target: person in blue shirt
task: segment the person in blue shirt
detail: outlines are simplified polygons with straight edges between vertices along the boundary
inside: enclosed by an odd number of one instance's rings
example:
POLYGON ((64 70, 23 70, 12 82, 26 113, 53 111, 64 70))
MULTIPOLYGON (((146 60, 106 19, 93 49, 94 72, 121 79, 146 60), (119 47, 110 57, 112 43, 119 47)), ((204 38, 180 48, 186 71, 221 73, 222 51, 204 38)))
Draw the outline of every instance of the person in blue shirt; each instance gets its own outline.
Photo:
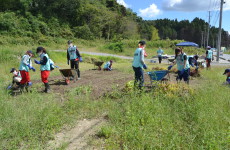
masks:
POLYGON ((13 86, 14 87, 16 84, 17 88, 18 88, 20 84, 20 82, 22 78, 19 71, 18 72, 15 68, 11 68, 10 73, 14 74, 13 75, 13 77, 12 84, 7 87, 8 91, 10 88, 11 90, 13 86))
POLYGON ((197 55, 193 55, 195 56, 190 56, 188 59, 189 63, 192 67, 196 67, 197 70, 199 67, 197 60, 198 60, 199 56, 197 55))
POLYGON ((226 69, 224 73, 222 74, 227 76, 226 80, 227 81, 223 84, 230 85, 230 69, 226 69))
POLYGON ((76 69, 78 77, 79 80, 80 78, 80 73, 79 66, 79 62, 82 62, 82 58, 79 52, 79 51, 75 45, 72 44, 74 43, 70 40, 66 43, 68 44, 67 55, 67 62, 68 66, 70 61, 70 68, 72 69, 76 69))
POLYGON ((187 84, 189 84, 190 68, 190 67, 187 55, 184 53, 183 52, 181 48, 176 48, 175 51, 175 60, 172 64, 172 66, 171 64, 168 68, 169 71, 173 66, 173 65, 177 64, 177 68, 178 72, 177 81, 180 80, 181 82, 182 78, 187 84))
POLYGON ((106 70, 107 71, 111 71, 112 69, 112 65, 113 61, 111 60, 107 62, 104 66, 103 70, 105 71, 106 70))
POLYGON ((213 58, 213 53, 210 46, 207 46, 206 55, 206 65, 208 70, 211 66, 211 62, 213 58))
POLYGON ((39 56, 40 57, 40 61, 36 60, 33 61, 37 64, 40 64, 41 78, 41 79, 44 84, 45 88, 44 92, 47 93, 50 91, 50 87, 48 79, 49 75, 50 75, 51 67, 50 59, 45 48, 41 47, 38 47, 36 52, 39 56))
POLYGON ((157 51, 158 58, 159 64, 161 64, 162 58, 162 56, 164 52, 161 48, 160 46, 159 49, 157 51))
POLYGON ((144 41, 140 41, 138 44, 138 48, 135 50, 134 55, 132 66, 135 74, 135 79, 134 86, 136 86, 138 82, 139 82, 139 83, 138 87, 141 88, 143 87, 144 81, 144 76, 143 69, 141 68, 147 69, 147 66, 144 61, 144 53, 143 48, 145 48, 146 44, 146 42, 144 41))
POLYGON ((20 88, 23 93, 25 87, 27 92, 28 92, 28 86, 29 88, 32 84, 31 80, 30 82, 30 77, 29 70, 33 70, 35 72, 36 70, 32 65, 31 57, 33 57, 33 52, 30 50, 28 50, 25 55, 22 56, 20 63, 19 71, 20 71, 21 78, 22 78, 20 82, 20 88))

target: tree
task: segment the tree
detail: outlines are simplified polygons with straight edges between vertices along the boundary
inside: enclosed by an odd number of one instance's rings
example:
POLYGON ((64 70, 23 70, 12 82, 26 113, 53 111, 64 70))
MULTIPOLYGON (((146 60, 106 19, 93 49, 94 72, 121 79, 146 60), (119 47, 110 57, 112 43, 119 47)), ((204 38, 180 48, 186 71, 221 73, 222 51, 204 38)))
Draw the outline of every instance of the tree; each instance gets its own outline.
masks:
POLYGON ((158 32, 158 28, 157 30, 154 26, 150 27, 152 28, 152 35, 151 40, 153 41, 161 39, 160 38, 158 32))

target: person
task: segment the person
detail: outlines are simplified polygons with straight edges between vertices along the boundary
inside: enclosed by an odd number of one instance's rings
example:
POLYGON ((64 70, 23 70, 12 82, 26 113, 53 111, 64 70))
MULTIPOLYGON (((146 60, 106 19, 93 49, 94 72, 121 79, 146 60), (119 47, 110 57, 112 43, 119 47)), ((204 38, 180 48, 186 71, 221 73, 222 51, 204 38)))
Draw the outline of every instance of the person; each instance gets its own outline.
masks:
POLYGON ((159 64, 161 64, 162 58, 162 56, 164 52, 161 48, 160 46, 159 49, 157 51, 158 58, 159 64))
POLYGON ((198 55, 193 55, 195 56, 190 56, 188 59, 189 63, 192 67, 196 67, 197 70, 199 68, 198 61, 197 61, 199 57, 198 55))
POLYGON ((212 65, 210 65, 213 57, 213 53, 210 46, 207 46, 206 55, 206 65, 208 70, 211 66, 212 65))
POLYGON ((223 74, 224 75, 228 76, 227 77, 226 80, 227 81, 223 84, 230 85, 230 69, 226 69, 223 74))
POLYGON ((103 70, 105 71, 106 70, 107 71, 111 71, 112 69, 112 65, 113 61, 111 60, 107 62, 104 66, 103 70))
POLYGON ((168 68, 169 71, 176 63, 177 65, 178 72, 177 81, 180 80, 181 82, 182 78, 188 85, 189 83, 190 67, 188 59, 186 54, 184 53, 183 52, 181 48, 176 48, 175 51, 175 60, 172 64, 172 66, 171 64, 168 68))
POLYGON ((32 65, 31 57, 33 57, 33 54, 31 50, 28 50, 25 54, 24 56, 23 54, 20 64, 19 71, 22 79, 21 79, 20 83, 20 87, 21 91, 25 91, 24 90, 25 87, 27 92, 28 92, 28 87, 32 86, 32 82, 30 81, 30 77, 29 70, 33 70, 35 72, 36 70, 32 65))
POLYGON ((136 49, 134 53, 134 57, 132 65, 135 75, 134 87, 135 86, 136 86, 138 82, 139 82, 139 83, 138 87, 141 88, 143 87, 144 81, 144 76, 143 69, 141 68, 147 69, 147 66, 144 61, 144 54, 143 49, 146 45, 146 42, 144 41, 140 41, 138 44, 138 48, 136 49))
POLYGON ((50 92, 50 87, 49 83, 48 78, 50 74, 51 66, 50 59, 45 48, 41 47, 37 47, 37 51, 36 52, 39 56, 40 57, 40 61, 39 61, 35 59, 34 61, 36 64, 40 64, 41 78, 42 82, 44 83, 45 88, 44 92, 46 93, 50 92))
POLYGON ((68 43, 67 56, 67 65, 68 63, 68 66, 70 61, 70 65, 71 69, 76 69, 78 77, 79 80, 80 78, 80 74, 79 65, 79 61, 82 62, 82 58, 79 52, 79 51, 76 46, 74 46, 72 41, 70 40, 66 43, 68 43))
POLYGON ((13 75, 13 77, 12 84, 8 86, 7 90, 8 88, 8 90, 12 88, 14 85, 19 86, 20 84, 21 79, 22 79, 19 70, 18 72, 15 68, 11 68, 10 73, 14 74, 13 75))

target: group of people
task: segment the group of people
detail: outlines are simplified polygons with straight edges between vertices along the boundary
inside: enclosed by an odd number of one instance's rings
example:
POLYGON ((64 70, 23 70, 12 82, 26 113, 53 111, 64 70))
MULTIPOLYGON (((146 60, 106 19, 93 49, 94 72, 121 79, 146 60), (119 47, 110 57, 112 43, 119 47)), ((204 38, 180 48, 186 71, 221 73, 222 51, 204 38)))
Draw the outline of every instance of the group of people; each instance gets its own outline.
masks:
MULTIPOLYGON (((31 83, 29 71, 31 70, 35 72, 36 70, 32 65, 32 61, 31 59, 34 55, 32 51, 30 50, 28 50, 22 57, 20 63, 19 70, 18 70, 14 68, 11 69, 10 73, 13 73, 13 78, 12 85, 11 85, 7 88, 10 89, 13 85, 14 84, 18 85, 18 86, 21 90, 22 91, 26 90, 26 92, 31 85, 32 87, 32 81, 31 83)), ((45 88, 44 92, 49 92, 50 88, 49 81, 48 83, 48 78, 50 74, 50 72, 53 68, 53 62, 49 57, 45 48, 41 47, 38 47, 36 51, 40 58, 40 60, 38 60, 34 59, 34 63, 40 65, 41 77, 41 79, 44 84, 45 88)))
MULTIPOLYGON (((33 85, 32 84, 30 77, 29 71, 31 70, 35 72, 37 70, 32 66, 32 62, 31 58, 34 57, 34 53, 30 50, 28 50, 22 57, 20 63, 19 70, 12 68, 9 72, 13 74, 13 79, 12 84, 7 88, 10 89, 15 85, 22 91, 26 90, 28 93, 28 88, 33 85)), ((41 77, 42 82, 44 83, 44 88, 45 86, 44 92, 47 93, 50 91, 50 87, 48 79, 51 71, 55 68, 54 63, 49 57, 45 48, 41 47, 37 47, 36 51, 37 55, 41 58, 38 60, 34 59, 34 63, 40 65, 41 77)), ((79 62, 82 62, 82 58, 77 47, 73 44, 73 42, 69 40, 67 43, 68 44, 67 53, 67 64, 71 66, 70 67, 71 69, 75 69, 78 77, 79 80, 80 78, 79 62)), ((113 60, 109 60, 104 66, 103 70, 111 71, 112 70, 112 66, 113 60)))
MULTIPOLYGON (((177 47, 176 49, 175 47, 175 59, 173 63, 168 67, 168 70, 171 70, 174 65, 177 65, 178 74, 176 79, 177 81, 181 81, 182 79, 187 83, 189 84, 190 68, 190 66, 197 68, 194 70, 198 70, 199 66, 198 62, 197 61, 199 57, 198 56, 198 55, 191 56, 187 56, 186 53, 183 52, 182 48, 177 47)), ((145 41, 141 41, 138 43, 138 47, 134 53, 134 57, 132 65, 135 75, 135 83, 134 81, 135 87, 138 83, 139 88, 142 88, 144 83, 144 73, 143 68, 146 69, 147 69, 147 65, 145 64, 144 57, 144 50, 146 46, 146 42, 145 41)), ((210 64, 213 59, 213 53, 210 46, 208 46, 206 51, 206 55, 205 60, 206 58, 207 69, 211 68, 210 67, 210 64)), ((159 62, 160 64, 162 60, 162 56, 164 52, 160 47, 159 50, 157 52, 159 62)), ((230 69, 226 69, 224 73, 226 75, 227 75, 226 83, 229 84, 230 84, 230 69)))
MULTIPOLYGON (((25 88, 27 92, 32 83, 30 77, 29 71, 31 70, 35 72, 36 70, 32 65, 31 59, 34 55, 32 51, 28 50, 22 57, 20 63, 19 70, 12 68, 10 71, 13 75, 12 85, 8 87, 10 89, 15 83, 23 92, 25 88)), ((169 71, 175 65, 177 65, 178 75, 176 79, 179 81, 183 80, 189 84, 190 66, 194 67, 199 68, 197 60, 199 59, 197 55, 192 56, 188 56, 184 53, 182 49, 178 47, 179 48, 175 48, 175 60, 168 68, 169 71)), ((145 41, 141 41, 138 43, 138 47, 135 51, 132 65, 135 75, 135 80, 134 84, 141 88, 143 87, 144 81, 144 73, 143 68, 147 70, 147 66, 145 63, 144 59, 147 55, 145 51, 146 43, 145 41)), ((34 63, 40 65, 41 77, 42 83, 43 81, 45 87, 44 92, 48 93, 50 91, 50 87, 48 79, 51 71, 55 68, 54 63, 49 57, 45 48, 41 47, 37 47, 36 52, 40 56, 40 60, 34 59, 34 63)), ((72 41, 68 41, 67 56, 67 63, 71 69, 75 69, 77 73, 78 79, 80 78, 79 62, 82 62, 82 58, 77 47, 74 45, 72 41)), ((210 68, 210 64, 213 59, 213 53, 210 46, 207 47, 206 56, 207 68, 210 68)), ((112 66, 113 60, 109 60, 104 66, 103 70, 112 71, 112 66)), ((227 76, 226 83, 230 85, 230 69, 226 69, 224 73, 227 76)), ((162 60, 162 56, 164 52, 161 48, 157 51, 159 62, 160 64, 162 60)))

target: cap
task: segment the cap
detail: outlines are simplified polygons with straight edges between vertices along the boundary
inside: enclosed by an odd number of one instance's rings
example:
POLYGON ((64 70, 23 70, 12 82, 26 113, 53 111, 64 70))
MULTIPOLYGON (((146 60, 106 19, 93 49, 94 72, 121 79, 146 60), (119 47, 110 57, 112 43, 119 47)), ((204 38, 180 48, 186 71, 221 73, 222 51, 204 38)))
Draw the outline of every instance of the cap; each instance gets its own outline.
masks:
POLYGON ((66 43, 71 44, 73 42, 70 40, 66 43))
POLYGON ((211 47, 209 46, 205 47, 208 49, 211 49, 211 47))
POLYGON ((147 43, 144 41, 139 41, 139 44, 144 45, 147 43))
POLYGON ((43 47, 37 47, 37 49, 36 53, 38 53, 44 49, 43 47))
POLYGON ((29 53, 33 54, 34 53, 30 50, 28 50, 27 53, 29 53))
POLYGON ((230 72, 230 69, 226 69, 224 73, 222 74, 224 75, 230 72))
POLYGON ((11 68, 10 73, 14 72, 16 69, 15 68, 11 68))
POLYGON ((112 62, 114 61, 110 60, 111 63, 114 63, 112 62))

